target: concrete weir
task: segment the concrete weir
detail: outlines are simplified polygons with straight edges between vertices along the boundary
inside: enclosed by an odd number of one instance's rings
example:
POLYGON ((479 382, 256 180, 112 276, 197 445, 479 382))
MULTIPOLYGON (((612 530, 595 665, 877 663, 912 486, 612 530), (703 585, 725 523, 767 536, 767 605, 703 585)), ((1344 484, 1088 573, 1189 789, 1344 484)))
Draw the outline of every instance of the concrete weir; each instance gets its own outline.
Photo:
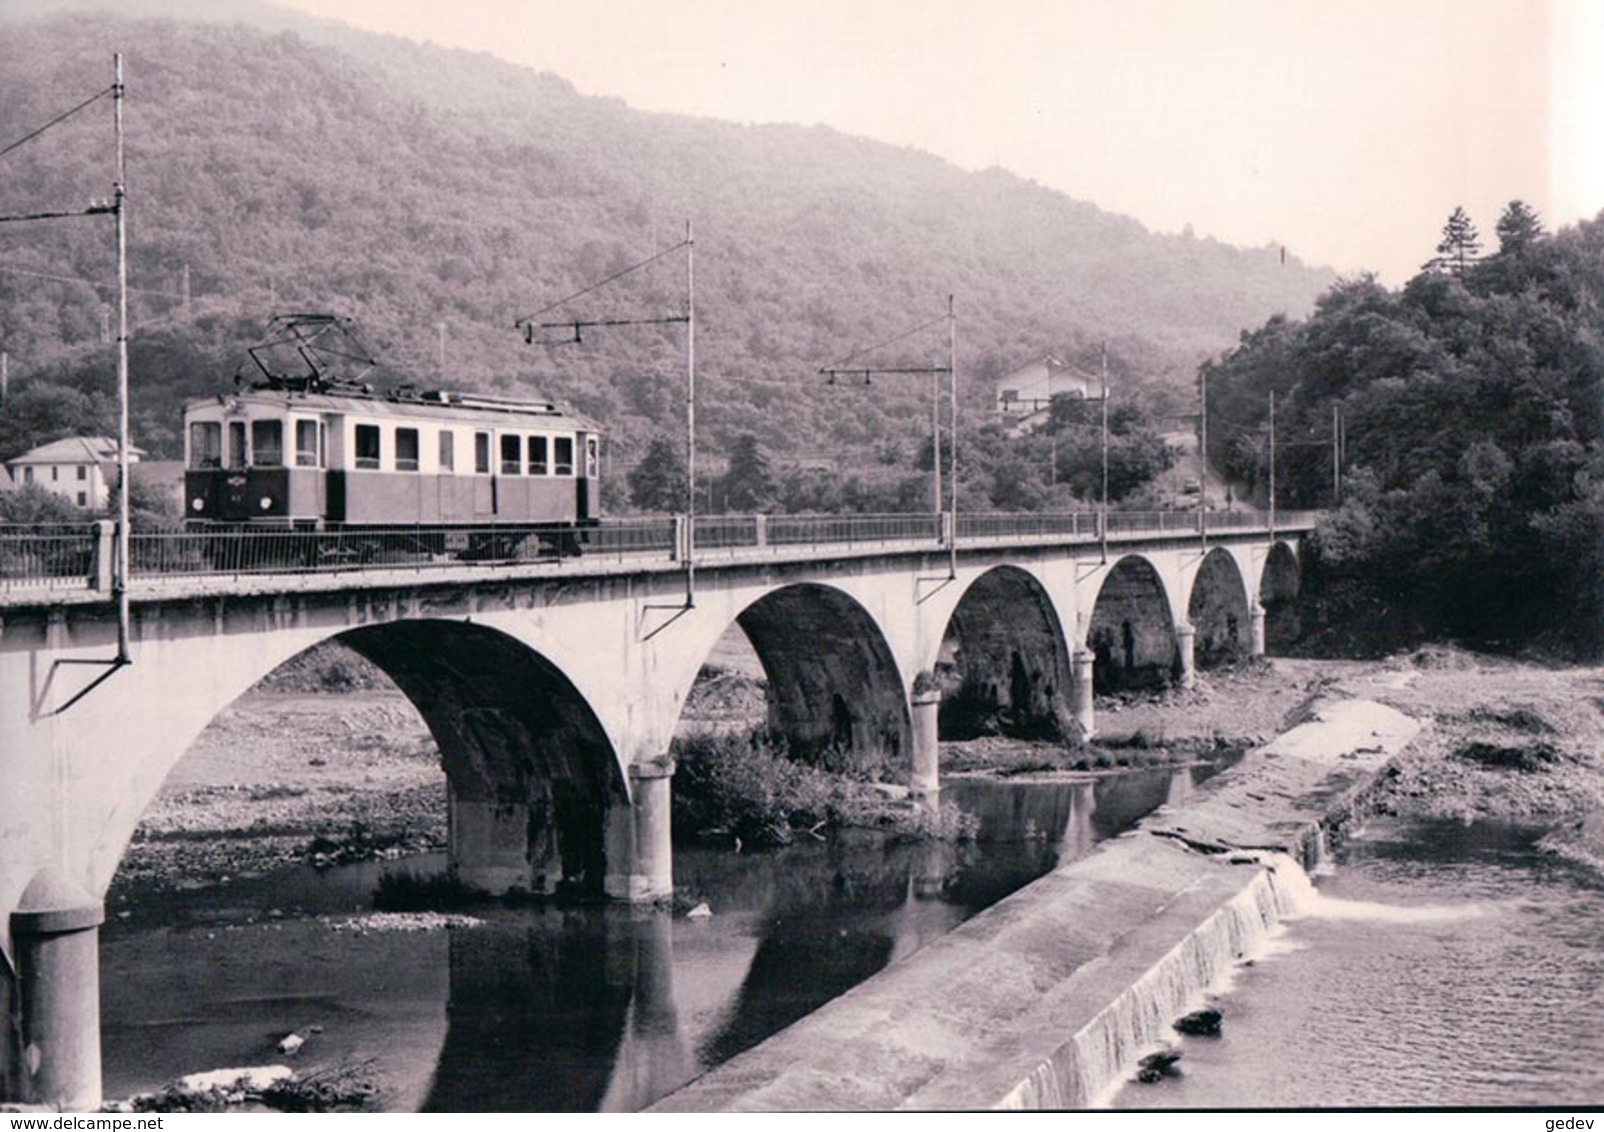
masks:
POLYGON ((1380 768, 1407 745, 1418 731, 1417 722, 1376 702, 1349 700, 1320 704, 1312 719, 1247 755, 1241 763, 1213 780, 1182 808, 1158 810, 1133 831, 1042 878, 795 1024, 658 1102, 652 1111, 933 1110, 1088 1107, 1131 1072, 1142 1053, 1174 1035, 1170 1025, 1262 940, 1285 911, 1297 878, 1286 876, 1287 857, 1305 861, 1329 824, 1341 824, 1380 768))

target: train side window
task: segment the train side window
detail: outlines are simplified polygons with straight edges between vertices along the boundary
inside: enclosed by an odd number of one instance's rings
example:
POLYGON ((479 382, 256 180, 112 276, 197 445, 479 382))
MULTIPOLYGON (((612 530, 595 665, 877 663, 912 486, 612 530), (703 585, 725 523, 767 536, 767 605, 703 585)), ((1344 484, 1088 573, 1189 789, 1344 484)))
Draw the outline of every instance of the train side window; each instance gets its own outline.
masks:
POLYGON ((395 451, 396 469, 402 471, 419 471, 419 453, 420 449, 419 432, 416 428, 404 428, 398 427, 395 431, 395 451))
POLYGON ((454 433, 447 429, 442 429, 438 435, 438 458, 439 472, 454 472, 454 433))
POLYGON ((296 455, 296 465, 303 467, 319 467, 319 422, 311 420, 296 420, 295 425, 296 455))
POLYGON ((599 447, 597 437, 588 435, 585 440, 585 475, 589 478, 597 478, 599 473, 599 447))
POLYGON ((227 458, 229 468, 245 468, 247 463, 246 426, 244 421, 230 421, 228 427, 228 448, 227 458))
POLYGON ((283 439, 283 421, 269 420, 253 420, 251 427, 252 461, 253 466, 266 467, 282 466, 284 462, 283 439))
POLYGON ((500 440, 501 458, 501 473, 505 475, 518 475, 522 472, 521 453, 522 443, 520 437, 515 435, 503 435, 500 440))
POLYGON ((549 470, 548 459, 548 438, 544 436, 529 436, 528 441, 528 471, 530 475, 547 475, 549 470))
POLYGON ((381 462, 381 443, 379 426, 358 424, 355 428, 355 466, 359 469, 379 469, 381 462))
POLYGON ((553 474, 565 476, 572 475, 574 471, 574 442, 572 437, 567 436, 553 437, 553 474))
POLYGON ((222 463, 222 431, 220 422, 191 422, 189 435, 190 447, 190 467, 196 469, 219 468, 222 463))
POLYGON ((486 432, 475 432, 475 473, 480 474, 491 474, 491 435, 486 432))

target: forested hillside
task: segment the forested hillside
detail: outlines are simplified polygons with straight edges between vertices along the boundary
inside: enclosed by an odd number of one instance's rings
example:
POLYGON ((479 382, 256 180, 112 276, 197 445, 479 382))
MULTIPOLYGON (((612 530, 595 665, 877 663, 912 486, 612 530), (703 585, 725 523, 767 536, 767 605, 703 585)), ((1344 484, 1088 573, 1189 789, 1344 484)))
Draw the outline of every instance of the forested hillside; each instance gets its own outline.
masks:
POLYGON ((1471 219, 1458 210, 1445 227, 1437 259, 1399 291, 1363 278, 1334 286, 1307 321, 1273 318, 1207 369, 1212 460, 1234 476, 1268 490, 1269 395, 1276 393, 1277 494, 1282 505, 1331 507, 1340 482, 1340 508, 1318 532, 1314 576, 1330 614, 1387 645, 1412 636, 1449 634, 1485 643, 1525 644, 1546 639, 1594 655, 1604 646, 1604 217, 1549 235, 1533 211, 1517 200, 1498 219, 1495 250, 1485 249, 1471 219), (1340 429, 1340 459, 1333 461, 1332 436, 1340 429))
MULTIPOLYGON (((1197 362, 1277 311, 1300 317, 1333 276, 1266 249, 1247 251, 1189 237, 1165 236, 1000 171, 968 174, 930 156, 814 128, 737 125, 637 112, 616 101, 579 96, 564 80, 494 60, 306 21, 293 30, 154 19, 58 15, 12 19, 0 39, 0 145, 8 145, 110 83, 112 51, 125 54, 135 442, 160 457, 176 453, 180 401, 227 388, 274 310, 328 311, 352 317, 382 366, 373 380, 537 393, 569 402, 609 427, 612 499, 655 435, 678 435, 684 403, 682 327, 592 331, 582 345, 526 346, 513 321, 681 240, 688 220, 695 228, 699 439, 714 467, 748 434, 782 467, 876 465, 883 475, 912 475, 927 432, 926 386, 908 378, 829 388, 818 367, 937 315, 955 295, 966 431, 985 421, 994 377, 1045 353, 1090 363, 1106 339, 1117 390, 1186 404, 1197 362)), ((0 346, 9 356, 12 398, 0 423, 0 458, 69 430, 104 429, 114 363, 102 330, 115 270, 109 219, 0 225, 0 346)), ((0 214, 78 207, 110 195, 112 160, 109 99, 0 158, 0 214)), ((685 257, 675 254, 546 317, 673 315, 684 303, 685 257)), ((940 327, 879 356, 884 363, 944 361, 940 327)))

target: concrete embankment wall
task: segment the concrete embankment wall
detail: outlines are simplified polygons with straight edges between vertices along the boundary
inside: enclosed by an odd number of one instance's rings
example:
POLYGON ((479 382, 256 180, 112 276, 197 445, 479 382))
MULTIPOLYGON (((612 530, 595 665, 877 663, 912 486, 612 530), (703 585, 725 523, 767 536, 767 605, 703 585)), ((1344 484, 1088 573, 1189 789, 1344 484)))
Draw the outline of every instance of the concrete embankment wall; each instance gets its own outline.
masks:
POLYGON ((1172 1036, 1171 1024, 1267 936, 1302 877, 1289 877, 1328 824, 1348 816, 1379 769, 1416 735, 1418 724, 1390 708, 1363 700, 1322 704, 1313 719, 1249 754, 1178 809, 1162 808, 1128 833, 1037 881, 788 1028, 660 1101, 653 1111, 1053 1108, 1086 1106, 1131 1072, 1141 1052, 1172 1036))

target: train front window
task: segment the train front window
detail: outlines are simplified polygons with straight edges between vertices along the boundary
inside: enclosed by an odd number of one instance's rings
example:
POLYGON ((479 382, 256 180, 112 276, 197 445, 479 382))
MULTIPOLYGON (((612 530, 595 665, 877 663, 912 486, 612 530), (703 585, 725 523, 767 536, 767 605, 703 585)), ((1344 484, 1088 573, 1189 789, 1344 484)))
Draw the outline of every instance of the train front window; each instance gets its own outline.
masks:
POLYGON ((319 467, 319 426, 317 421, 309 420, 296 420, 295 425, 296 451, 296 465, 303 467, 319 467))
POLYGON ((252 464, 259 467, 278 466, 283 465, 283 422, 278 420, 255 420, 251 425, 252 464))
POLYGON ((395 433, 396 457, 396 469, 403 471, 417 471, 419 467, 419 431, 414 428, 397 428, 395 433))
POLYGON ((528 440, 529 475, 548 475, 548 439, 543 436, 530 436, 528 440))
POLYGON ((574 444, 573 437, 554 437, 553 444, 553 451, 554 475, 573 475, 574 444))
POLYGON ((189 434, 190 448, 190 467, 196 469, 220 468, 222 463, 222 431, 220 422, 191 422, 189 434))
POLYGON ((228 425, 228 447, 227 460, 229 468, 245 468, 247 463, 246 425, 244 421, 230 421, 228 425))
POLYGON ((357 424, 355 428, 355 466, 359 469, 379 469, 381 461, 380 426, 357 424))
POLYGON ((594 479, 598 477, 599 447, 597 438, 593 436, 587 436, 585 440, 585 476, 594 479))
POLYGON ((521 438, 514 435, 505 435, 500 438, 501 461, 501 473, 505 475, 520 475, 522 470, 521 455, 521 438))

